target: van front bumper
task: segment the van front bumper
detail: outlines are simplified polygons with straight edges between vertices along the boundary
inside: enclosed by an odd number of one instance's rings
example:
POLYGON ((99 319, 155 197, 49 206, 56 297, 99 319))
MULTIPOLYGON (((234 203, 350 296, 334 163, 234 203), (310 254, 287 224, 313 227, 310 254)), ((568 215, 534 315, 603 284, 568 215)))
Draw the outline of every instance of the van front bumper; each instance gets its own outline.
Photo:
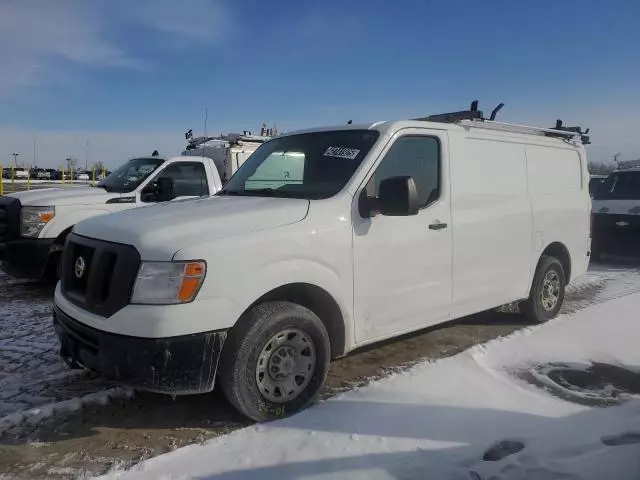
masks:
POLYGON ((54 305, 53 319, 54 327, 60 342, 60 355, 71 368, 86 368, 117 382, 139 389, 168 394, 191 394, 204 393, 213 390, 218 362, 226 336, 226 330, 214 331, 168 338, 142 338, 115 334, 95 329, 73 319, 54 305))
MULTIPOLYGON (((53 254, 59 255, 62 247, 54 244, 55 239, 20 239, 18 240, 12 240, 0 246, 1 269, 10 275, 17 278, 38 279, 45 278, 49 272, 50 264, 49 262, 53 260, 53 254)), ((52 273, 56 273, 54 269, 52 273)))

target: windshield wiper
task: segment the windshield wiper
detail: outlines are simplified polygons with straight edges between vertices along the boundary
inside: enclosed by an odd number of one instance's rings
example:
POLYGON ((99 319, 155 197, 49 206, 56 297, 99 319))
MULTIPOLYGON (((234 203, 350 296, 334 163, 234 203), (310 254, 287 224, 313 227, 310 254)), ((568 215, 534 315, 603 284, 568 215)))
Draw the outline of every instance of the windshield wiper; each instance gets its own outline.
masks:
POLYGON ((228 195, 230 196, 235 195, 239 195, 239 192, 237 191, 222 189, 216 194, 221 196, 228 195))
POLYGON ((277 196, 280 192, 271 188, 260 188, 262 189, 236 190, 228 190, 224 189, 219 192, 218 195, 243 196, 254 196, 252 195, 261 196, 277 196))

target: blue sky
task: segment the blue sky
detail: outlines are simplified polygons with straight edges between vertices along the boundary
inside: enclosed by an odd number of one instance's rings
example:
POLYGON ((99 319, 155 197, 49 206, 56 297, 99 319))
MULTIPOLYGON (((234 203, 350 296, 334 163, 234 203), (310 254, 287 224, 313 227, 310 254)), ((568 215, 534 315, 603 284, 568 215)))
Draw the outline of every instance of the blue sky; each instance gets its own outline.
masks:
POLYGON ((501 119, 549 126, 558 118, 592 127, 592 159, 606 159, 620 151, 623 158, 640 158, 640 138, 636 111, 640 109, 640 28, 640 1, 564 1, 450 0, 446 2, 407 0, 334 1, 176 0, 1 0, 0 5, 0 161, 5 163, 16 150, 28 164, 32 159, 34 139, 38 164, 57 165, 66 155, 105 161, 112 166, 129 157, 159 148, 164 153, 178 152, 183 146, 182 133, 189 128, 202 132, 204 110, 207 106, 209 132, 257 130, 262 122, 277 122, 282 131, 322 124, 400 118, 463 108, 476 97, 486 111, 505 101, 501 119))

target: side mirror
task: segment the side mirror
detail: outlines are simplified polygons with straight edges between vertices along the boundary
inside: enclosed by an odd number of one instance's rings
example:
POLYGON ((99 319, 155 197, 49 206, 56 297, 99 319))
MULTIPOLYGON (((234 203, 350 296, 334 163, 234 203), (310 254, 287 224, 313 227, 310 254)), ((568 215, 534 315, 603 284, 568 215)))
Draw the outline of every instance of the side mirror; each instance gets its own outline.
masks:
POLYGON ((157 181, 156 196, 156 200, 160 202, 168 201, 173 200, 176 196, 175 191, 175 187, 173 179, 169 177, 160 177, 157 181))
POLYGON ((377 205, 379 210, 382 215, 391 216, 407 216, 416 215, 419 211, 418 195, 416 186, 413 177, 407 176, 385 178, 380 184, 379 188, 377 205))

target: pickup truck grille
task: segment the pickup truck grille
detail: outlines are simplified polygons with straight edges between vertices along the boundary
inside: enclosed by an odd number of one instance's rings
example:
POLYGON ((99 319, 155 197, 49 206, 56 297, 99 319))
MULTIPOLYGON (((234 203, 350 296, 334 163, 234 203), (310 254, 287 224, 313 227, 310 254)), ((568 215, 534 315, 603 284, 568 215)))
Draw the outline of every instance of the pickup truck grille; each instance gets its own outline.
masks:
POLYGON ((0 244, 3 244, 11 240, 19 238, 20 233, 20 214, 21 206, 20 202, 17 198, 7 197, 0 197, 0 244))
POLYGON ((67 237, 61 263, 61 287, 63 295, 71 302, 83 309, 100 316, 109 317, 130 303, 133 288, 141 260, 138 251, 132 246, 84 237, 72 233, 67 237))
POLYGON ((640 215, 604 214, 594 214, 592 218, 592 250, 596 250, 600 253, 607 253, 621 255, 637 255, 639 251, 640 239, 640 215))

